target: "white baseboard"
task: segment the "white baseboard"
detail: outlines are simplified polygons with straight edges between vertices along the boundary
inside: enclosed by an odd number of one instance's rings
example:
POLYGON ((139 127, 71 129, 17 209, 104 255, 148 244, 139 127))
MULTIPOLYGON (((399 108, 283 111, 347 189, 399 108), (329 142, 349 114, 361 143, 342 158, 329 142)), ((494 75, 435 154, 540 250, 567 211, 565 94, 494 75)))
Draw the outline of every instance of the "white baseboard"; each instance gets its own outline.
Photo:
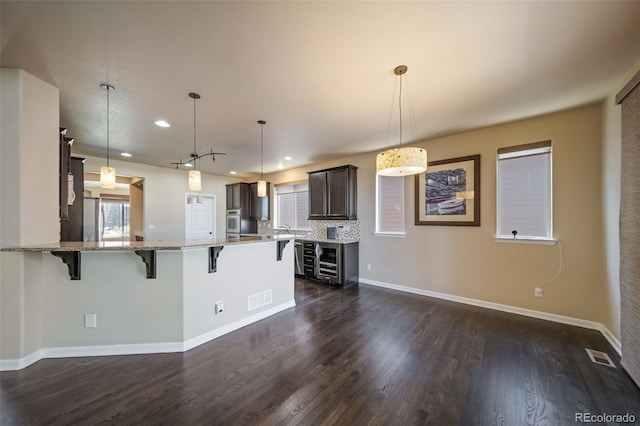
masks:
POLYGON ((287 302, 257 313, 250 316, 216 329, 190 339, 184 342, 183 351, 187 351, 193 348, 208 342, 223 335, 261 320, 287 309, 297 306, 294 299, 287 302))
POLYGON ((102 356, 125 355, 141 354, 181 352, 183 346, 181 342, 165 342, 163 343, 129 344, 109 345, 87 346, 60 347, 48 348, 43 350, 44 354, 43 358, 59 358, 82 357, 102 356))
POLYGON ((10 371, 19 370, 27 367, 38 361, 43 358, 43 350, 38 350, 22 358, 18 359, 10 359, 0 360, 0 371, 10 371))
POLYGON ((255 314, 183 342, 149 343, 139 344, 61 347, 45 348, 19 359, 10 359, 0 360, 0 371, 10 371, 23 369, 42 359, 53 358, 104 356, 165 353, 184 352, 230 332, 266 318, 279 312, 295 306, 295 299, 255 314))
POLYGON ((616 351, 621 357, 621 351, 621 344, 617 337, 605 326, 601 323, 600 326, 599 330, 603 335, 609 343, 616 351))
POLYGON ((388 283, 364 278, 360 278, 359 282, 365 284, 431 297, 485 308, 541 319, 558 323, 566 324, 594 330, 600 331, 616 352, 621 355, 621 345, 618 339, 601 323, 560 315, 507 305, 454 295, 411 287, 388 283))

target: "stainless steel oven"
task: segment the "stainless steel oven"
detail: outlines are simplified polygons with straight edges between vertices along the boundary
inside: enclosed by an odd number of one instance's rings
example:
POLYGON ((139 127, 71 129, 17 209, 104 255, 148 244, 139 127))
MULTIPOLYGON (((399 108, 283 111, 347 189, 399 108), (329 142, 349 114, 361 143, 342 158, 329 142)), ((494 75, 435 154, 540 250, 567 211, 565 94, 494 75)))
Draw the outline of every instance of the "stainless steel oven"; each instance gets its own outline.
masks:
POLYGON ((316 248, 317 263, 316 264, 317 278, 329 280, 335 282, 339 282, 340 276, 341 255, 340 244, 336 243, 318 242, 316 248))
POLYGON ((240 234, 241 230, 241 212, 238 208, 237 210, 227 210, 226 217, 226 231, 227 235, 232 234, 240 234))

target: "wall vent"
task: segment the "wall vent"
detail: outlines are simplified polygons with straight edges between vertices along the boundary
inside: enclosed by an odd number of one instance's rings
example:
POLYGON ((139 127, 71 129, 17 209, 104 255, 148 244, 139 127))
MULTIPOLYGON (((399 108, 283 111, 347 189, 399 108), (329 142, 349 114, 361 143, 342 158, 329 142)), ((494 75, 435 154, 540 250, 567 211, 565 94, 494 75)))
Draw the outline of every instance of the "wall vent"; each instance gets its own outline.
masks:
POLYGON ((611 367, 616 369, 615 365, 607 353, 591 349, 585 348, 585 349, 589 356, 592 362, 611 367))
POLYGON ((249 295, 248 300, 248 309, 249 311, 268 305, 272 303, 272 290, 268 290, 263 292, 254 294, 253 295, 249 295))

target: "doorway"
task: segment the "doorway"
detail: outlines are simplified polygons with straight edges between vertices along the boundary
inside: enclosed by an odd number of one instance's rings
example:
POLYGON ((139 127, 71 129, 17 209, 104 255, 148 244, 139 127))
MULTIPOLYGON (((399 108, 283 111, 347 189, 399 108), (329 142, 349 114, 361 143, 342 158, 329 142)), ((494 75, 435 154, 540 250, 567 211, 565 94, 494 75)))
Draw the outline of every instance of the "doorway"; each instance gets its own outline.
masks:
POLYGON ((144 227, 143 223, 144 213, 143 205, 144 178, 120 176, 116 176, 116 189, 102 189, 99 184, 99 173, 84 172, 84 208, 83 229, 85 241, 144 241, 144 227))

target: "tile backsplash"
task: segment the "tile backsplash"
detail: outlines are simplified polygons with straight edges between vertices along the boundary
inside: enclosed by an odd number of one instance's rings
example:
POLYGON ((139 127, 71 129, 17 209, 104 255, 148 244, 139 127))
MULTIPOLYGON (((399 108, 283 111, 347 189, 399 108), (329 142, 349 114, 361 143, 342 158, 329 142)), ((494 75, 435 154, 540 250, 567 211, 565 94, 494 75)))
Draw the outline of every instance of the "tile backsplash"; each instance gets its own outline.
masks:
MULTIPOLYGON (((311 226, 311 230, 292 230, 292 234, 308 237, 312 239, 326 239, 326 227, 337 227, 337 239, 360 239, 360 224, 359 220, 313 220, 309 222, 311 226)), ((287 232, 280 229, 274 229, 272 221, 258 221, 258 233, 262 235, 271 235, 275 233, 280 233, 287 232)))

